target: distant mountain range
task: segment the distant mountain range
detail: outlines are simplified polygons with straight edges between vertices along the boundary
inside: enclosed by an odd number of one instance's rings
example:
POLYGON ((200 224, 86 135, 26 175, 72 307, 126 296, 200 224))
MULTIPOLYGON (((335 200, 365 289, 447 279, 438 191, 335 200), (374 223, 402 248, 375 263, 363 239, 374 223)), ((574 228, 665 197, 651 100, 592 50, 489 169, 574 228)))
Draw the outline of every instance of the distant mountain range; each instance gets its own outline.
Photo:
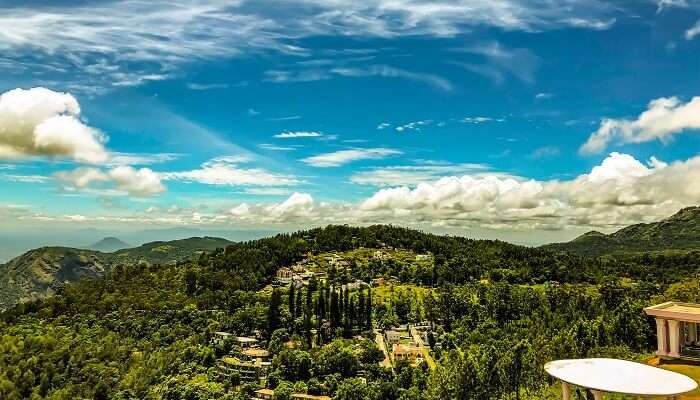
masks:
POLYGON ((605 234, 595 231, 588 232, 569 242, 550 244, 543 247, 589 256, 614 255, 620 255, 632 253, 675 251, 700 250, 700 206, 684 208, 672 216, 658 222, 632 225, 610 234, 605 234))
MULTIPOLYGON (((184 260, 194 256, 201 252, 206 252, 225 247, 233 242, 224 239, 209 237, 195 237, 187 239, 152 242, 137 247, 118 250, 113 252, 62 247, 44 247, 32 250, 0 266, 0 311, 18 302, 51 295, 57 288, 66 283, 76 281, 82 278, 100 278, 114 266, 119 264, 132 265, 139 263, 155 264, 153 263, 165 264, 184 260)), ((95 247, 107 248, 126 244, 115 238, 106 238, 97 243, 95 247)))

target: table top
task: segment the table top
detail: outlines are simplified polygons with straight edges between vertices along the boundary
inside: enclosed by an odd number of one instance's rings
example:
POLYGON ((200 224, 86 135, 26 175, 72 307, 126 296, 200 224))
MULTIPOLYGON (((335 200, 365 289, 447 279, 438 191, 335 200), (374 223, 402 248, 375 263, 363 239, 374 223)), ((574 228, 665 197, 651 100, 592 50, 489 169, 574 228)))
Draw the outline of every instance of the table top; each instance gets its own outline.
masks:
POLYGON ((545 370, 551 375, 565 382, 578 386, 599 391, 642 396, 670 396, 684 393, 694 390, 698 385, 694 380, 682 374, 643 364, 624 360, 600 358, 592 358, 590 359, 562 360, 553 361, 545 365, 545 370))

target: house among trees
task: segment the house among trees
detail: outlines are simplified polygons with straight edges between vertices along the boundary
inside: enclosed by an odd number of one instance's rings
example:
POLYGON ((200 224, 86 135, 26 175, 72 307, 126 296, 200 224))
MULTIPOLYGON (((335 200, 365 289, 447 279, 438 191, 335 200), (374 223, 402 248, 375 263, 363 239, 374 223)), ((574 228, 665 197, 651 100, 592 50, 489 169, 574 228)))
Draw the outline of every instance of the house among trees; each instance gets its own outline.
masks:
POLYGON ((394 360, 405 360, 409 361, 413 365, 417 365, 423 362, 423 354, 421 348, 417 346, 413 345, 394 344, 392 347, 392 353, 394 357, 394 360))
POLYGON ((233 337, 233 334, 226 332, 214 332, 213 336, 211 340, 212 344, 217 345, 222 345, 233 337))
POLYGON ((269 399, 274 399, 274 390, 266 388, 264 388, 255 391, 255 398, 260 399, 268 400, 269 399))
POLYGON ((278 283, 283 284, 288 284, 292 281, 293 273, 292 269, 286 267, 282 267, 277 270, 276 275, 276 279, 278 283))
POLYGON ((390 344, 395 344, 400 342, 401 336, 401 332, 396 330, 391 329, 393 330, 389 330, 385 331, 385 335, 386 341, 390 344))
POLYGON ((223 357, 217 364, 219 375, 225 378, 229 378, 236 376, 245 381, 255 381, 266 374, 268 365, 262 365, 264 363, 244 361, 234 357, 223 357))
POLYGON ((429 261, 433 258, 432 254, 428 253, 429 254, 417 254, 415 258, 416 261, 429 261))
POLYGON ((254 338, 248 337, 234 337, 233 340, 235 344, 242 348, 248 348, 257 346, 258 342, 258 340, 254 338))
POLYGON ((690 358, 695 359, 700 358, 700 345, 698 335, 698 323, 700 323, 700 304, 673 302, 667 302, 660 304, 644 308, 645 314, 655 317, 656 321, 657 337, 657 356, 664 358, 690 358))
POLYGON ((271 354, 267 350, 259 348, 247 348, 242 350, 242 354, 246 361, 250 361, 253 362, 258 361, 262 363, 271 361, 271 354))

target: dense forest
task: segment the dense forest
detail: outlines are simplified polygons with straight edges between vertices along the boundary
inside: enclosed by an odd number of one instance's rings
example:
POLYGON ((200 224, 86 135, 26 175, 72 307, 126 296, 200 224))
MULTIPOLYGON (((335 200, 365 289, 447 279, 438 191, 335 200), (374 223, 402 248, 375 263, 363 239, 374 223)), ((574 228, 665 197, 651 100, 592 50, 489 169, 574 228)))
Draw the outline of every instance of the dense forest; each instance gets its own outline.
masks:
POLYGON ((435 235, 397 227, 380 225, 364 228, 333 226, 239 243, 175 264, 119 264, 98 279, 86 279, 62 287, 54 296, 13 306, 0 316, 0 399, 248 399, 257 388, 273 388, 278 399, 286 400, 294 391, 343 399, 546 399, 553 383, 541 367, 551 359, 606 355, 636 359, 650 353, 655 345, 655 328, 641 308, 666 299, 700 301, 697 273, 700 268, 700 253, 685 252, 592 258, 544 249, 533 249, 501 242, 435 235), (307 287, 273 285, 277 269, 299 262, 310 254, 361 249, 396 248, 434 256, 429 266, 405 265, 390 259, 375 261, 368 267, 351 264, 345 273, 329 270, 325 281, 313 279, 307 287), (383 356, 373 340, 373 329, 428 321, 434 329, 428 340, 437 365, 413 367, 402 361, 388 369, 378 365, 383 356), (243 336, 259 336, 273 357, 265 382, 247 382, 234 375, 223 379, 217 373, 217 360, 240 353, 236 347, 212 344, 212 336, 220 330, 243 336), (371 286, 349 291, 346 282, 392 276, 397 288, 381 293, 371 286))

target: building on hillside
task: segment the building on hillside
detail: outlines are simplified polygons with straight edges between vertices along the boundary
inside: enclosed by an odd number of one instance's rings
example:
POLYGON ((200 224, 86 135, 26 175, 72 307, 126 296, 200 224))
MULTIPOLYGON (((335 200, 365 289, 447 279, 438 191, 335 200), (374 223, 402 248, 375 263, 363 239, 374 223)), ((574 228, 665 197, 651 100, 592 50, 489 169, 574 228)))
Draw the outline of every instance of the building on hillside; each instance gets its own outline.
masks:
POLYGON ((233 334, 226 332, 214 332, 214 333, 211 339, 211 343, 215 345, 222 345, 232 338, 233 334))
POLYGON ((700 359, 700 338, 698 333, 700 321, 700 304, 673 302, 667 302, 660 304, 644 308, 645 314, 655 317, 656 321, 657 335, 657 355, 662 358, 683 358, 700 359))
POLYGON ((274 399, 275 395, 274 394, 274 390, 266 388, 262 389, 260 389, 255 391, 255 398, 258 399, 263 399, 265 400, 274 399))
POLYGON ((258 340, 254 338, 250 337, 236 337, 232 339, 235 344, 242 348, 248 348, 257 346, 258 342, 258 340))
POLYGON ((332 400, 331 397, 327 396, 323 396, 323 395, 319 396, 301 393, 296 393, 291 395, 291 399, 302 400, 332 400))
POLYGON ((429 253, 427 254, 417 254, 415 258, 416 261, 428 261, 432 260, 433 255, 429 253))
POLYGON ((253 361, 267 362, 271 360, 271 354, 266 350, 258 348, 247 348, 242 350, 242 358, 248 361, 255 362, 253 361))
POLYGON ((244 361, 234 357, 223 357, 217 364, 217 370, 218 374, 221 378, 228 379, 237 374, 240 379, 244 381, 255 381, 264 377, 269 367, 270 363, 254 362, 244 361))
POLYGON ((290 268, 284 267, 277 269, 276 276, 276 281, 280 284, 289 284, 292 280, 293 275, 293 271, 290 268))
POLYGON ((417 365, 423 361, 423 354, 421 348, 417 346, 412 345, 394 344, 392 347, 392 353, 395 360, 405 360, 409 361, 413 365, 417 365))
POLYGON ((385 280, 383 277, 379 277, 379 278, 372 279, 372 281, 371 282, 374 287, 384 286, 385 282, 385 280))
POLYGON ((396 330, 387 330, 386 332, 385 330, 385 335, 386 341, 390 344, 395 344, 400 342, 401 336, 401 332, 396 330))

